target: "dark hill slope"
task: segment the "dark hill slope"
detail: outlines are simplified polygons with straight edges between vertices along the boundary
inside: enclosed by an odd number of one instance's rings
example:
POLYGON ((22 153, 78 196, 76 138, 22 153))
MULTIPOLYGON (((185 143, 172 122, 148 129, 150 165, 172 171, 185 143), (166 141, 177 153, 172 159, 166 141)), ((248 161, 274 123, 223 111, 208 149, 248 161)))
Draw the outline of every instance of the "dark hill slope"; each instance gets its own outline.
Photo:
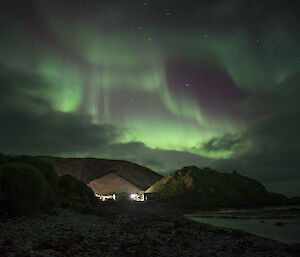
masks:
POLYGON ((66 175, 58 177, 56 172, 53 166, 38 159, 30 156, 5 156, 0 154, 0 217, 7 217, 23 215, 48 210, 52 207, 60 207, 86 213, 97 213, 102 210, 100 205, 92 190, 85 183, 70 175, 66 175))
POLYGON ((171 203, 189 207, 223 207, 246 206, 254 206, 278 204, 285 202, 288 199, 282 195, 267 192, 265 188, 260 182, 241 175, 235 172, 231 173, 221 173, 208 168, 200 169, 194 166, 190 167, 185 167, 165 177, 150 187, 146 192, 153 193, 157 193, 158 197, 171 203))
POLYGON ((59 175, 63 175, 68 174, 74 176, 83 181, 87 184, 104 176, 110 173, 116 174, 120 177, 131 183, 138 188, 142 190, 145 190, 162 178, 162 176, 149 169, 127 161, 115 160, 111 160, 91 158, 61 158, 57 157, 41 156, 40 159, 44 161, 52 164, 56 169, 59 175))

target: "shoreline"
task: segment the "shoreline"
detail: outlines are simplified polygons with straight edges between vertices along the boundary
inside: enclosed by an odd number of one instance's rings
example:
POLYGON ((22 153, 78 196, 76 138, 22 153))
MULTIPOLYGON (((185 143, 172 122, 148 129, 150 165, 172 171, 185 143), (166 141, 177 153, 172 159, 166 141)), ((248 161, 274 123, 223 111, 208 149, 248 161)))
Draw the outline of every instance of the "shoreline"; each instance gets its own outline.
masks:
POLYGON ((189 219, 219 227, 240 230, 259 236, 279 241, 289 245, 300 244, 300 206, 275 206, 269 207, 247 209, 238 209, 234 208, 228 209, 224 209, 213 211, 197 211, 199 212, 185 214, 185 217, 189 219))
POLYGON ((291 246, 277 241, 256 236, 249 233, 237 230, 220 228, 186 219, 178 212, 165 209, 161 206, 156 208, 152 206, 120 205, 106 206, 107 211, 104 216, 86 215, 63 209, 57 209, 54 214, 41 213, 31 216, 12 218, 5 221, 0 221, 0 251, 3 257, 24 256, 36 257, 41 256, 55 256, 59 257, 66 256, 152 256, 210 256, 229 257, 233 256, 296 257, 300 255, 300 245, 291 246))

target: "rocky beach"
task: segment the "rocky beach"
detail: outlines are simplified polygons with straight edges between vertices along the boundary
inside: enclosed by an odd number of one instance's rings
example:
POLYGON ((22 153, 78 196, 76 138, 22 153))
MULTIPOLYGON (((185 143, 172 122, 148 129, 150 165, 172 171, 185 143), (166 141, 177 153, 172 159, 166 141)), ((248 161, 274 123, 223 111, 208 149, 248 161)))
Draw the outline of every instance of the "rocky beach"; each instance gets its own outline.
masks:
POLYGON ((40 213, 35 215, 4 219, 0 220, 0 249, 1 257, 22 257, 53 256, 57 257, 70 256, 80 256, 84 257, 93 256, 195 256, 208 256, 231 257, 235 256, 260 257, 300 257, 300 246, 289 246, 279 242, 252 235, 241 231, 216 227, 187 220, 181 214, 174 211, 170 212, 162 207, 154 208, 150 205, 131 205, 127 206, 114 204, 106 207, 106 211, 102 216, 81 214, 73 211, 62 209, 54 209, 49 213, 40 213))

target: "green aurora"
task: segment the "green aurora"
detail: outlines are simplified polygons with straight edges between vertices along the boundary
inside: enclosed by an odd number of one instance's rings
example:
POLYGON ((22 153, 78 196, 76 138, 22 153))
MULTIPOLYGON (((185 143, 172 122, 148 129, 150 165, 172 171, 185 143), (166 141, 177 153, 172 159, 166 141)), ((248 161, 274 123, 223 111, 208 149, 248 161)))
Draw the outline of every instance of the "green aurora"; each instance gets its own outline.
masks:
MULTIPOLYGON (((3 67, 38 78, 39 86, 22 85, 22 94, 45 103, 43 107, 35 102, 30 111, 41 114, 52 111, 61 115, 82 115, 87 118, 89 126, 112 126, 121 131, 113 140, 113 144, 129 144, 137 142, 151 150, 166 150, 184 152, 222 162, 252 150, 256 143, 246 136, 260 123, 281 112, 284 102, 289 101, 299 84, 286 84, 298 76, 300 67, 299 38, 296 28, 290 25, 298 21, 288 10, 281 9, 269 1, 264 5, 249 6, 245 1, 231 1, 225 5, 220 1, 200 3, 174 4, 148 1, 127 3, 123 1, 116 3, 89 1, 75 1, 72 5, 64 1, 32 1, 27 5, 26 1, 13 1, 7 5, 7 12, 1 14, 0 27, 3 36, 0 43, 0 56, 3 67), (18 8, 23 10, 21 15, 18 8)), ((72 153, 77 156, 86 156, 92 153, 77 151, 72 153)), ((121 156, 103 156, 111 158, 124 158, 121 156)), ((23 98, 15 95, 16 102, 23 98)), ((61 154, 73 154, 67 151, 61 154)))

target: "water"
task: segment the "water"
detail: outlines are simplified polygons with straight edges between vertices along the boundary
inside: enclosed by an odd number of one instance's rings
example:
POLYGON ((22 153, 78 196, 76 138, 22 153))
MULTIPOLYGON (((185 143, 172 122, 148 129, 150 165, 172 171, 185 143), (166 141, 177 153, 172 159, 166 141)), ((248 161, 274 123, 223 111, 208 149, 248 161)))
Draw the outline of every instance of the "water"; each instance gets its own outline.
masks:
POLYGON ((189 219, 203 223, 214 225, 214 226, 228 228, 242 230, 259 236, 276 240, 289 244, 300 244, 300 206, 288 206, 286 207, 268 208, 248 210, 232 210, 234 209, 226 210, 201 212, 185 215, 189 219))

